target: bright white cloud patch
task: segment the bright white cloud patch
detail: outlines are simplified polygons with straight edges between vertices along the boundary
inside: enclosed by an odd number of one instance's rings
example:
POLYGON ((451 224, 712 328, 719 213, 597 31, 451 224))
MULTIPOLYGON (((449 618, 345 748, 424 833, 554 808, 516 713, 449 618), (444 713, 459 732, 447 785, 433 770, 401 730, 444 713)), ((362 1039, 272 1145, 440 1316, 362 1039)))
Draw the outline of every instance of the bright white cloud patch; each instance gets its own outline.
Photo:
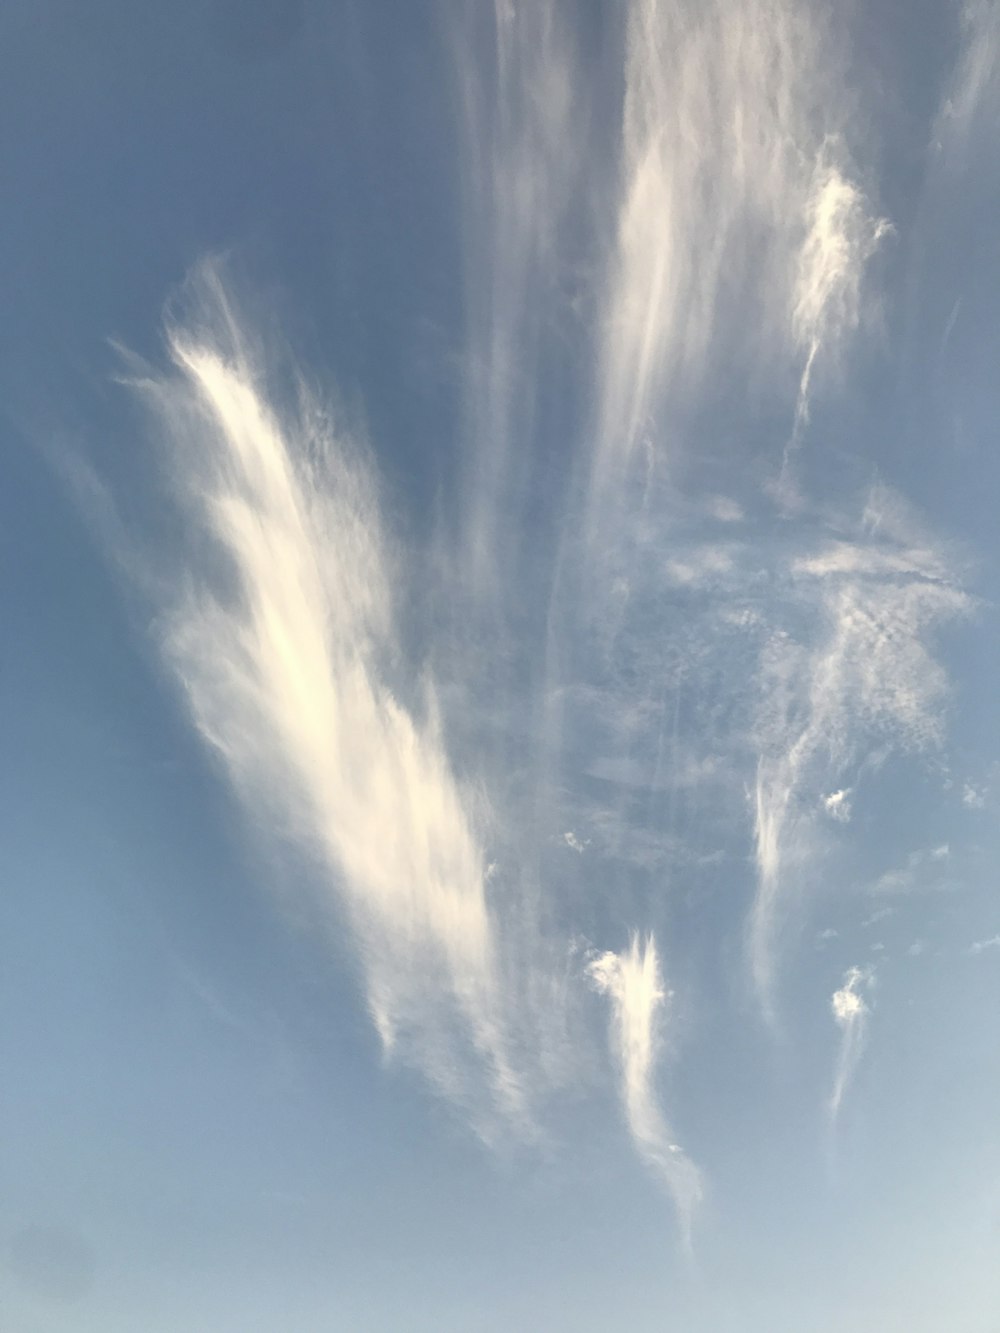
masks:
POLYGON ((521 1089, 509 1061, 494 929, 485 894, 486 867, 474 800, 452 770, 438 719, 433 683, 424 677, 406 703, 395 694, 387 675, 395 653, 395 595, 373 480, 362 456, 301 383, 292 402, 280 408, 269 392, 269 367, 234 314, 216 272, 207 266, 194 281, 191 315, 168 330, 173 370, 138 383, 166 434, 167 461, 187 526, 189 560, 164 619, 163 650, 184 691, 196 727, 218 755, 251 820, 302 847, 320 868, 319 905, 336 903, 350 922, 361 956, 370 1010, 387 1051, 400 1046, 444 1092, 486 1116, 480 1083, 499 1114, 518 1118, 524 1113, 521 1089))
POLYGON ((676 1142, 658 1102, 654 1083, 659 1043, 658 1030, 661 1012, 669 996, 663 988, 655 942, 651 934, 643 942, 634 934, 627 950, 620 953, 606 952, 590 962, 588 971, 596 987, 609 997, 612 1011, 611 1026, 612 1049, 620 1069, 622 1099, 629 1130, 642 1157, 661 1177, 674 1200, 685 1236, 689 1239, 693 1212, 703 1193, 699 1171, 676 1142))
POLYGON ((823 797, 823 806, 827 814, 835 821, 845 823, 849 822, 851 814, 850 789, 841 789, 823 797))
POLYGON ((792 326, 795 339, 805 359, 800 380, 795 422, 795 439, 808 421, 811 384, 819 355, 836 356, 845 338, 858 328, 861 306, 861 283, 865 265, 890 227, 886 220, 870 218, 866 201, 859 187, 842 173, 843 150, 832 140, 823 145, 807 192, 805 208, 806 233, 797 264, 792 305, 792 326))
POLYGON ((464 501, 457 525, 463 549, 463 579, 477 595, 502 603, 509 592, 496 577, 514 555, 512 516, 518 512, 531 478, 531 453, 524 445, 532 438, 541 392, 538 369, 546 354, 549 322, 560 301, 559 282, 564 262, 565 232, 584 160, 584 146, 576 130, 579 114, 573 14, 552 0, 528 4, 456 7, 457 76, 461 110, 463 214, 467 338, 463 387, 464 428, 461 467, 464 501))

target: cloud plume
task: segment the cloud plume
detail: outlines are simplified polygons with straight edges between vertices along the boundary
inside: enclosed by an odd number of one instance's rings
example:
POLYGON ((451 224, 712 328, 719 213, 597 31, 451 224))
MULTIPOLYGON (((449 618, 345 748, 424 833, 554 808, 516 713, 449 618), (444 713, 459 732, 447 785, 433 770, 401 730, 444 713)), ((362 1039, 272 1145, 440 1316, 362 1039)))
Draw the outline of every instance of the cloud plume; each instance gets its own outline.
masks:
POLYGON ((300 380, 289 405, 279 406, 268 387, 274 372, 236 314, 216 268, 206 264, 191 282, 185 315, 168 327, 171 370, 135 380, 164 434, 166 461, 187 529, 190 560, 173 585, 184 590, 166 606, 162 645, 199 733, 212 748, 251 819, 307 851, 318 871, 317 903, 333 930, 333 906, 347 918, 361 954, 369 1009, 385 1047, 413 1059, 442 1091, 462 1102, 477 1100, 469 1065, 479 1065, 498 1111, 516 1117, 523 1112, 521 1092, 507 1055, 495 934, 486 894, 486 865, 473 794, 454 775, 438 718, 433 682, 427 678, 404 704, 387 676, 396 649, 394 593, 374 483, 365 459, 300 380))
POLYGON ((659 1021, 669 995, 663 987, 655 941, 651 934, 641 941, 635 933, 627 949, 619 953, 605 952, 590 962, 588 972, 597 989, 608 996, 611 1006, 611 1044, 620 1072, 622 1102, 628 1127, 640 1155, 661 1178, 673 1199, 686 1242, 690 1243, 693 1213, 702 1196, 702 1182, 697 1168, 676 1142, 658 1102, 654 1084, 659 1043, 659 1021))

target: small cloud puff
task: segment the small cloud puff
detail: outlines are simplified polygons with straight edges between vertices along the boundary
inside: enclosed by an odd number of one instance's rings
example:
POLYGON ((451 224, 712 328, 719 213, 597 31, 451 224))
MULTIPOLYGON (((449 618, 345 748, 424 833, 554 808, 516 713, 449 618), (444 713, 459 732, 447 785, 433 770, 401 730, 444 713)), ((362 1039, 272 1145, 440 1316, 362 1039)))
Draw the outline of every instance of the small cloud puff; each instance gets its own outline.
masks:
POLYGON ((582 840, 572 831, 568 831, 563 834, 563 840, 566 846, 567 846, 581 855, 589 845, 590 839, 582 840))
POLYGON ((847 823, 851 817, 851 789, 847 788, 836 791, 822 798, 825 811, 833 819, 838 822, 847 823))
POLYGON ((963 804, 969 809, 982 810, 986 803, 987 787, 977 787, 968 781, 964 785, 961 799, 963 804))
POLYGON ((836 1021, 842 1026, 849 1025, 868 1012, 868 1007, 860 993, 860 988, 871 983, 871 972, 855 967, 849 969, 844 978, 844 985, 831 996, 831 1009, 836 1021))

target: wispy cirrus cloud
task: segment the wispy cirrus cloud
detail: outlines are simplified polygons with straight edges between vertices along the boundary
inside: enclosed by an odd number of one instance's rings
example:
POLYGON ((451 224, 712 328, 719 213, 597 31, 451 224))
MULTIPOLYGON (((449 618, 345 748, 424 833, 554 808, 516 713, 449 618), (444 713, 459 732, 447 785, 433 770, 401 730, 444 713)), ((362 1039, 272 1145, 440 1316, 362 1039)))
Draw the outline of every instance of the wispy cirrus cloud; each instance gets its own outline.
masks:
POLYGON ((161 643, 197 730, 216 755, 250 820, 304 851, 317 870, 310 907, 330 931, 346 916, 359 951, 369 1009, 385 1048, 414 1061, 441 1091, 467 1106, 482 1128, 493 1114, 526 1121, 525 1095, 510 1060, 495 929, 487 897, 481 800, 454 772, 440 724, 433 681, 424 676, 408 701, 400 697, 389 674, 399 649, 395 623, 397 590, 371 469, 363 453, 299 379, 283 401, 274 394, 275 367, 237 313, 216 267, 206 263, 189 283, 185 313, 167 327, 171 368, 132 379, 163 433, 165 464, 185 527, 187 562, 176 571, 163 613, 161 643))
MULTIPOLYGON (((858 763, 891 732, 902 749, 927 745, 944 679, 923 645, 931 622, 946 617, 960 599, 937 551, 878 528, 870 514, 853 534, 811 552, 773 551, 745 521, 745 497, 706 500, 704 517, 727 528, 723 541, 684 543, 675 532, 684 501, 674 488, 652 480, 672 447, 692 447, 685 431, 724 366, 727 391, 785 399, 794 443, 803 437, 820 363, 836 364, 863 321, 865 267, 889 227, 869 200, 851 151, 840 48, 818 12, 792 3, 689 7, 674 0, 633 0, 624 10, 621 121, 617 145, 598 139, 592 156, 580 155, 573 129, 587 123, 586 80, 569 8, 551 0, 539 6, 498 5, 491 23, 489 78, 468 63, 463 78, 466 279, 471 316, 466 394, 474 481, 466 531, 493 603, 472 613, 508 625, 529 592, 508 561, 507 589, 495 588, 499 538, 519 533, 531 465, 519 442, 533 437, 543 368, 550 366, 568 256, 587 255, 593 277, 577 310, 592 316, 594 375, 579 466, 552 512, 562 519, 556 566, 534 561, 531 593, 550 597, 545 636, 534 647, 545 662, 533 757, 520 751, 537 811, 553 800, 552 818, 584 828, 607 858, 650 868, 670 859, 677 834, 650 827, 666 786, 672 826, 679 803, 676 756, 680 698, 690 699, 700 654, 707 666, 714 649, 695 624, 674 635, 652 613, 669 588, 710 593, 734 623, 752 621, 761 652, 759 716, 737 738, 714 739, 704 778, 717 781, 719 756, 758 731, 753 823, 758 887, 749 929, 751 965, 761 996, 771 991, 775 934, 795 857, 808 846, 810 813, 828 793, 852 789, 858 763), (768 604, 745 580, 753 564, 776 593, 768 604), (599 798, 574 775, 582 770, 613 783, 599 798), (588 206, 575 234, 569 225, 573 203, 588 206)), ((754 685, 734 666, 728 710, 745 713, 754 685)), ((484 49, 483 34, 467 31, 462 53, 484 49)), ((841 822, 851 809, 846 798, 825 808, 841 822)))
POLYGON ((465 579, 479 599, 487 598, 495 615, 511 592, 495 578, 498 568, 509 568, 518 548, 513 538, 521 508, 536 489, 530 442, 544 393, 539 369, 551 354, 553 337, 569 311, 567 232, 585 150, 577 130, 585 114, 571 12, 555 0, 525 5, 498 0, 494 6, 460 7, 454 28, 455 68, 460 110, 462 233, 467 332, 463 354, 463 445, 460 478, 462 504, 457 524, 465 579))
POLYGON ((599 343, 594 487, 606 499, 606 484, 642 450, 641 466, 648 469, 718 369, 731 390, 734 378, 755 386, 769 379, 778 386, 793 369, 798 379, 792 439, 801 440, 818 363, 837 360, 847 339, 861 324, 864 267, 889 227, 868 204, 846 142, 835 38, 816 9, 790 3, 754 3, 734 9, 718 2, 692 8, 675 0, 636 0, 628 6, 621 150, 614 246, 607 269, 599 343))
POLYGON ((597 989, 608 996, 611 1006, 611 1045, 620 1073, 622 1102, 628 1127, 639 1153, 664 1182, 675 1204, 686 1243, 690 1244, 693 1213, 703 1194, 700 1172, 675 1139, 656 1097, 655 1082, 661 1013, 670 997, 662 980, 655 940, 651 934, 641 941, 635 933, 626 951, 603 953, 590 961, 588 972, 597 989))
POLYGON ((948 572, 945 554, 909 540, 904 507, 881 489, 870 497, 859 537, 848 546, 841 540, 821 554, 792 560, 792 602, 801 597, 809 632, 772 634, 764 648, 761 671, 760 757, 753 792, 755 852, 758 886, 749 929, 750 961, 758 991, 767 1007, 774 980, 774 945, 785 897, 801 874, 801 857, 809 845, 813 819, 808 808, 823 788, 849 777, 851 786, 865 766, 891 750, 916 753, 935 748, 942 740, 948 685, 946 673, 931 651, 932 636, 942 623, 968 612, 972 605, 956 574, 948 572))
POLYGON ((792 328, 797 347, 804 360, 799 381, 792 440, 797 445, 808 422, 813 375, 821 356, 835 363, 845 340, 858 329, 861 316, 861 287, 866 264, 891 228, 887 220, 869 216, 869 205, 860 187, 845 174, 844 151, 832 138, 821 147, 805 201, 806 232, 796 267, 792 304, 792 328))
POLYGON ((840 823, 846 823, 850 821, 851 813, 851 804, 850 800, 851 792, 849 788, 842 788, 823 797, 822 801, 823 807, 830 818, 840 823))
POLYGON ((934 147, 943 155, 944 170, 964 167, 971 139, 980 126, 988 131, 987 119, 1000 94, 1000 27, 995 8, 988 0, 967 0, 962 8, 963 48, 936 122, 934 147))

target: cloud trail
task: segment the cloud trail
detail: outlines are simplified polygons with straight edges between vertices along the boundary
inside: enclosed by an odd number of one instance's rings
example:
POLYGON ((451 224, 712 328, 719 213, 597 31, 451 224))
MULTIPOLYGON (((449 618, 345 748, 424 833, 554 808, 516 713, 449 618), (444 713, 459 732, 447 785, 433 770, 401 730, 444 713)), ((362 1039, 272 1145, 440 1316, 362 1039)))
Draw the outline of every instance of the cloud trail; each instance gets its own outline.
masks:
POLYGON ((839 1113, 844 1097, 855 1072, 864 1044, 870 1012, 862 993, 874 985, 874 972, 870 969, 863 969, 853 966, 845 973, 842 986, 831 997, 831 1013, 842 1033, 833 1088, 829 1103, 830 1121, 835 1121, 839 1113))
POLYGON ((795 363, 799 364, 793 435, 797 442, 808 420, 809 400, 819 358, 835 355, 860 322, 862 272, 888 225, 872 215, 847 149, 837 44, 816 9, 782 0, 758 0, 735 8, 718 0, 693 8, 676 0, 635 0, 628 6, 620 170, 614 246, 607 268, 598 345, 598 398, 593 488, 601 496, 639 451, 648 470, 711 383, 759 388, 762 376, 780 385, 795 363))
POLYGON ((408 705, 389 686, 389 668, 397 651, 392 573, 369 465, 300 381, 291 406, 279 406, 268 387, 274 373, 233 309, 217 268, 206 264, 191 282, 188 315, 167 330, 172 372, 149 375, 136 385, 153 410, 166 437, 166 459, 185 522, 191 557, 177 584, 184 590, 166 610, 162 649, 183 690, 195 725, 217 756, 250 818, 308 852, 320 870, 319 907, 344 909, 361 952, 369 1008, 384 1046, 414 1060, 443 1092, 481 1112, 478 1063, 497 1111, 515 1118, 526 1115, 523 1094, 508 1057, 494 927, 486 895, 486 865, 473 794, 454 775, 437 715, 433 683, 425 678, 408 705))
POLYGON ((945 170, 966 168, 972 139, 981 128, 992 135, 992 118, 1000 92, 1000 26, 995 7, 986 0, 967 0, 962 7, 963 49, 935 127, 935 148, 944 150, 945 170))
POLYGON ((655 941, 650 934, 641 943, 638 934, 633 934, 628 949, 620 953, 606 952, 591 961, 587 970, 596 988, 609 997, 611 1008, 611 1043, 620 1072, 622 1101, 628 1127, 640 1155, 666 1185, 676 1207, 686 1245, 690 1245, 693 1213, 703 1194, 700 1172, 678 1144, 657 1101, 654 1082, 659 1043, 658 1027, 662 1011, 669 996, 663 987, 655 941))
POLYGON ((797 262, 793 295, 792 326, 796 343, 804 358, 797 397, 792 443, 798 444, 809 419, 810 394, 815 367, 820 354, 835 358, 845 338, 857 330, 861 315, 861 286, 865 265, 891 228, 887 220, 869 217, 867 201, 858 186, 843 174, 842 153, 832 141, 823 145, 806 197, 805 210, 807 230, 797 262))
POLYGON ((583 158, 578 87, 579 68, 573 49, 571 14, 553 0, 524 5, 497 0, 496 5, 456 11, 455 65, 459 94, 466 317, 463 451, 460 461, 464 500, 458 522, 465 579, 480 604, 488 598, 495 613, 511 594, 496 576, 517 557, 517 514, 534 489, 531 447, 543 389, 542 367, 551 353, 551 341, 559 320, 568 263, 566 229, 583 158))

